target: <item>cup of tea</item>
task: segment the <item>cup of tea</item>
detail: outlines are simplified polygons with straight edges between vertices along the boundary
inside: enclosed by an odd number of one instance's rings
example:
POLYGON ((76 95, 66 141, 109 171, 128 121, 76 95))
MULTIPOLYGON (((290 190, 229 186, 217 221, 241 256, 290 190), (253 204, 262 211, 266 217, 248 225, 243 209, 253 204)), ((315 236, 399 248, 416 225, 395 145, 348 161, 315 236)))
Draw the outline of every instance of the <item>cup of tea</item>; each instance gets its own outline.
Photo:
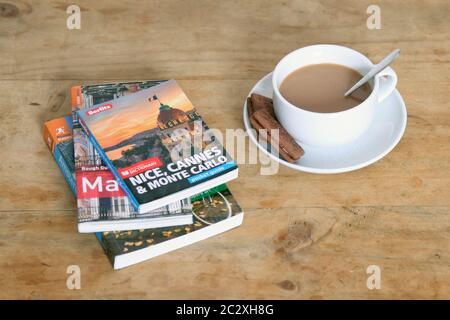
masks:
POLYGON ((272 74, 273 98, 274 111, 280 123, 298 142, 304 145, 327 147, 333 147, 349 143, 356 139, 367 130, 373 120, 378 105, 394 91, 397 83, 397 76, 393 69, 388 67, 379 73, 367 84, 348 97, 344 97, 345 92, 373 67, 373 63, 361 53, 346 47, 335 45, 312 45, 294 51, 285 56, 276 66, 272 74))

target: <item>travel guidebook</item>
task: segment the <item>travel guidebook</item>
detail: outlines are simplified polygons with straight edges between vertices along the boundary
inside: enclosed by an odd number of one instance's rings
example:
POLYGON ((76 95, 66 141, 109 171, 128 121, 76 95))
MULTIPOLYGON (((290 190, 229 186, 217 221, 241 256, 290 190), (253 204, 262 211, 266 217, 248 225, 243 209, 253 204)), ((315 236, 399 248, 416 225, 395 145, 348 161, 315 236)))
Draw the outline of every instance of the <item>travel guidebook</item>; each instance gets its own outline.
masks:
POLYGON ((159 81, 148 81, 144 82, 135 82, 72 87, 71 92, 73 119, 74 151, 78 195, 77 199, 78 213, 78 232, 90 232, 137 229, 186 224, 193 223, 190 198, 181 199, 146 213, 139 213, 132 205, 112 174, 104 164, 91 142, 77 121, 76 111, 88 108, 98 103, 115 99, 138 91, 159 84, 159 81))
MULTIPOLYGON (((242 224, 244 213, 225 184, 191 197, 194 220, 192 224, 170 227, 129 231, 97 232, 96 236, 113 266, 114 269, 120 269, 194 243, 229 230, 242 224)), ((55 158, 73 192, 76 196, 74 162, 73 151, 72 130, 71 126, 72 118, 68 116, 47 122, 44 126, 44 138, 50 149, 55 154, 55 158)))
POLYGON ((149 88, 110 101, 97 104, 89 109, 77 111, 78 121, 89 137, 100 156, 128 196, 131 203, 141 214, 204 191, 236 178, 238 174, 237 166, 218 140, 204 122, 184 93, 173 79, 149 88))

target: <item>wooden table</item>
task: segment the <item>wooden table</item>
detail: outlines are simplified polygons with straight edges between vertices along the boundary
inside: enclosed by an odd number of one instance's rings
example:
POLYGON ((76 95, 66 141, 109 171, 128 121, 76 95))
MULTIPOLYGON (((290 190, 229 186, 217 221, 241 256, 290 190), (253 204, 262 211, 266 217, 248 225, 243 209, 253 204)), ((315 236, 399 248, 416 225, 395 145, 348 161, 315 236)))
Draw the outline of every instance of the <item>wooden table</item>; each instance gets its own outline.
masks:
POLYGON ((180 1, 76 1, 81 8, 81 30, 68 30, 66 8, 75 1, 21 1, 0 0, 0 263, 0 298, 269 298, 283 299, 370 298, 450 298, 450 12, 450 2, 446 0, 412 1, 376 1, 381 8, 382 30, 369 30, 366 25, 367 8, 373 1, 276 1, 272 0, 180 1), (93 235, 76 233, 75 200, 42 139, 41 132, 43 121, 70 113, 68 87, 79 83, 120 80, 176 78, 210 125, 221 130, 243 127, 241 112, 246 95, 255 82, 270 71, 282 56, 296 48, 316 43, 333 43, 352 47, 376 61, 396 47, 402 50, 401 56, 393 65, 399 77, 398 87, 408 107, 408 125, 402 141, 387 157, 365 169, 338 175, 319 175, 296 172, 283 166, 276 176, 260 176, 259 165, 240 165, 240 179, 228 184, 245 211, 244 224, 237 229, 183 249, 119 271, 114 272, 93 235), (69 290, 66 286, 68 265, 79 265, 81 269, 81 290, 69 290), (369 290, 366 285, 368 265, 378 265, 381 269, 381 289, 369 290))

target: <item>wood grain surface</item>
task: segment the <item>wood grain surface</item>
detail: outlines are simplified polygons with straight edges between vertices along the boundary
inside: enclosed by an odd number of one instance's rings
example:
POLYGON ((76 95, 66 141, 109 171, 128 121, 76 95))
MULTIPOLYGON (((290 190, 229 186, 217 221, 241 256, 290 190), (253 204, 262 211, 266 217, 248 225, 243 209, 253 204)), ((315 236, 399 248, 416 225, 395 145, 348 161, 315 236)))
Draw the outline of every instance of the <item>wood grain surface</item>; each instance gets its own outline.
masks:
POLYGON ((20 1, 0 0, 0 288, 0 298, 48 299, 59 298, 202 298, 351 299, 400 298, 450 299, 450 8, 450 2, 445 0, 412 1, 376 1, 381 8, 382 30, 369 30, 366 26, 368 1, 296 1, 292 0, 204 1, 20 1), (245 97, 256 81, 271 70, 279 59, 296 48, 316 43, 333 43, 348 46, 360 51, 376 62, 393 49, 400 48, 403 52, 393 65, 399 77, 398 88, 408 108, 408 124, 404 137, 396 148, 382 160, 362 170, 338 175, 303 174, 281 166, 278 175, 260 176, 260 164, 240 165, 240 178, 228 185, 245 211, 244 224, 239 228, 183 249, 119 271, 114 272, 93 235, 76 233, 75 201, 42 138, 43 121, 70 113, 68 88, 74 84, 124 80, 176 78, 210 126, 222 130, 243 128, 241 115, 245 97), (79 264, 82 274, 80 291, 66 288, 66 267, 79 264), (68 30, 66 8, 74 2, 81 7, 81 30, 68 30), (369 290, 366 285, 368 265, 379 265, 382 271, 381 290, 369 290))

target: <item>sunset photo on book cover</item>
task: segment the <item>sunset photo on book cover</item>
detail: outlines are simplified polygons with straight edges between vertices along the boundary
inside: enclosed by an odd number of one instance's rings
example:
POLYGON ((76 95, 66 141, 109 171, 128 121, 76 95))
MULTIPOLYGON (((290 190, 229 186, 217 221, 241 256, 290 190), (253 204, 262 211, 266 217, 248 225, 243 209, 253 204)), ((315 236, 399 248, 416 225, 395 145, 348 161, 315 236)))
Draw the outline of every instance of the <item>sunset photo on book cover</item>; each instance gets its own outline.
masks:
MULTIPOLYGON (((190 129, 186 124, 191 120, 195 120, 199 118, 193 106, 179 87, 170 83, 159 86, 157 94, 147 97, 148 92, 138 93, 129 97, 125 104, 116 103, 112 109, 107 112, 100 112, 90 118, 90 128, 107 155, 117 167, 125 167, 130 164, 146 158, 148 154, 157 155, 158 151, 171 151, 167 147, 163 149, 159 137, 163 130, 190 129)), ((169 156, 164 152, 159 157, 165 158, 169 156)), ((171 133, 166 131, 167 136, 171 133)))

